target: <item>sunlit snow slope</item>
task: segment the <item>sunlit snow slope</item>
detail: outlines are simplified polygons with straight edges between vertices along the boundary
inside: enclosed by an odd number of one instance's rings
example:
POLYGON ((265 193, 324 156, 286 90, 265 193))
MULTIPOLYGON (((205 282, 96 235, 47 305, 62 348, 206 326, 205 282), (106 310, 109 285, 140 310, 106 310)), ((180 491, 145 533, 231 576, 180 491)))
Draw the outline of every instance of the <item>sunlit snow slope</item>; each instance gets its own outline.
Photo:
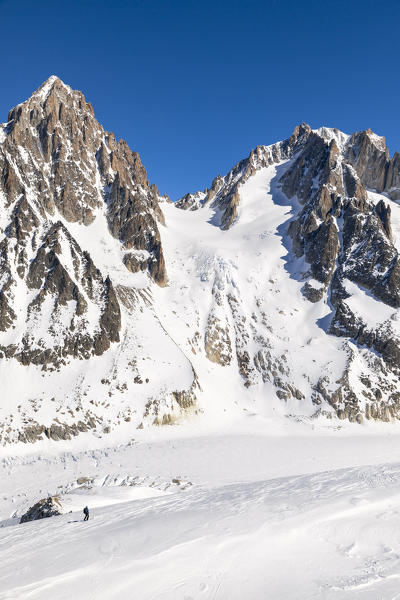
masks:
POLYGON ((19 515, 38 491, 58 494, 67 514, 20 525, 11 517, 0 522, 0 599, 39 600, 45 597, 109 600, 137 597, 143 600, 201 600, 284 599, 394 600, 399 597, 400 543, 397 524, 400 507, 399 463, 386 463, 399 453, 398 436, 388 436, 381 424, 381 434, 365 436, 339 432, 306 432, 297 426, 275 435, 260 435, 261 429, 249 430, 249 424, 224 435, 183 437, 163 436, 135 444, 75 453, 49 454, 21 459, 12 456, 0 466, 14 486, 5 485, 0 503, 0 519, 12 508, 19 515), (82 507, 88 504, 92 512, 89 522, 83 523, 82 507), (67 483, 85 475, 89 483, 74 487, 67 483), (170 480, 185 482, 180 488, 170 480), (371 461, 372 466, 359 466, 371 461))
POLYGON ((177 211, 173 205, 162 205, 167 225, 161 228, 162 241, 169 265, 169 286, 155 293, 157 311, 163 324, 190 357, 203 388, 206 411, 232 410, 232 404, 264 414, 278 413, 311 415, 316 411, 311 399, 313 386, 322 372, 337 380, 343 371, 346 358, 341 350, 342 340, 326 334, 318 322, 332 312, 326 303, 313 304, 303 297, 301 276, 305 266, 303 259, 296 259, 290 252, 291 242, 286 232, 289 221, 298 209, 298 202, 289 202, 275 183, 287 167, 287 163, 261 168, 240 189, 240 205, 236 224, 224 232, 216 225, 216 210, 209 205, 197 211, 177 211), (276 394, 276 387, 281 381, 297 390, 284 403, 276 394), (241 370, 241 359, 246 352, 259 358, 256 366, 251 362, 241 370), (245 387, 243 374, 251 385, 245 387), (207 353, 207 338, 211 338, 210 347, 207 353))

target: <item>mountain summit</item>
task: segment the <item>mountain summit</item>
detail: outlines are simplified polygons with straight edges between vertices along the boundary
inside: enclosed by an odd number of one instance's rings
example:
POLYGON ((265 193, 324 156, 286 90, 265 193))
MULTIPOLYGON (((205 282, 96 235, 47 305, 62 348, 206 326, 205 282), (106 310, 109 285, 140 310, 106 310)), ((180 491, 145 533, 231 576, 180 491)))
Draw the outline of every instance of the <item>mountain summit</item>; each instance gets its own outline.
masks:
POLYGON ((258 146, 226 175, 215 177, 209 189, 190 194, 173 204, 149 183, 139 155, 100 126, 83 94, 52 76, 25 102, 12 109, 0 132, 0 375, 2 387, 0 443, 33 442, 42 438, 65 439, 89 430, 99 435, 117 427, 126 430, 170 423, 201 412, 214 420, 232 418, 243 412, 306 419, 318 416, 330 419, 392 419, 400 416, 399 368, 400 244, 400 154, 390 158, 384 139, 369 130, 349 136, 329 127, 313 130, 305 123, 297 127, 289 139, 269 146, 258 146))

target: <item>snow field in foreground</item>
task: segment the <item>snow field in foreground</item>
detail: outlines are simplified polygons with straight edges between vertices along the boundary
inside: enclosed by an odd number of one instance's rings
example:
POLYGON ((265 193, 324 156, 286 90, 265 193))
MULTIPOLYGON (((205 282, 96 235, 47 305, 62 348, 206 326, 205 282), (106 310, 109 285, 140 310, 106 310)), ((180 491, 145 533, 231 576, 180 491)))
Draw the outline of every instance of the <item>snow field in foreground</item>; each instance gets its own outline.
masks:
POLYGON ((400 463, 393 462, 400 456, 400 439, 395 431, 356 433, 354 429, 333 432, 294 430, 292 426, 276 435, 260 435, 254 422, 254 430, 196 437, 173 432, 118 447, 79 452, 4 457, 0 465, 1 479, 4 484, 0 500, 0 516, 8 526, 11 514, 31 502, 84 475, 95 478, 96 486, 72 490, 61 498, 67 510, 77 511, 27 524, 0 527, 0 600, 19 599, 66 598, 106 600, 132 598, 143 600, 191 600, 338 599, 353 598, 394 600, 400 597, 400 463), (138 486, 121 486, 117 473, 148 474, 138 486), (187 487, 152 485, 151 481, 171 481, 174 476, 194 483, 187 487), (84 524, 82 510, 86 503, 91 509, 91 520, 84 524))
POLYGON ((352 469, 259 482, 238 484, 206 490, 189 491, 184 494, 127 502, 95 509, 89 523, 83 523, 81 512, 3 529, 1 545, 2 562, 0 585, 4 591, 0 597, 41 599, 50 594, 57 599, 78 598, 126 598, 132 595, 141 599, 244 598, 356 598, 396 598, 400 575, 400 533, 394 525, 400 514, 399 464, 391 467, 352 469))

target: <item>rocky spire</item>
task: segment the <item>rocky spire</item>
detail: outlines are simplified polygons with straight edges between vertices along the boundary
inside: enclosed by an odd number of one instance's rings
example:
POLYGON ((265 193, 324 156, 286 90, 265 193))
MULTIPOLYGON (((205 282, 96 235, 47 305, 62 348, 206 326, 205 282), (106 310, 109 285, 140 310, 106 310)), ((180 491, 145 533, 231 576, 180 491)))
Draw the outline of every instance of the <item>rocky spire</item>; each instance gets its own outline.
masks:
POLYGON ((385 192, 391 198, 395 200, 400 199, 400 154, 396 152, 391 160, 385 139, 386 138, 376 135, 369 129, 364 131, 355 133, 351 136, 347 145, 346 159, 353 165, 360 179, 365 186, 378 192, 385 192))
POLYGON ((120 241, 125 267, 133 272, 147 270, 152 278, 161 285, 166 282, 166 272, 158 225, 162 219, 156 188, 149 186, 146 172, 137 153, 131 151, 124 141, 117 142, 112 134, 104 131, 95 118, 93 108, 80 91, 75 91, 53 75, 27 100, 10 111, 0 146, 0 211, 1 215, 0 246, 0 274, 4 282, 0 294, 0 331, 7 332, 18 325, 17 305, 24 316, 20 334, 8 345, 0 340, 0 348, 5 356, 14 355, 24 363, 34 362, 46 364, 65 360, 68 355, 86 357, 104 352, 111 343, 119 339, 120 311, 111 280, 101 273, 63 224, 76 223, 88 226, 101 214, 106 216, 111 234, 120 241), (41 342, 62 313, 69 314, 71 301, 75 306, 67 320, 68 326, 57 335, 57 344, 51 343, 51 348, 41 342), (52 304, 50 321, 46 322, 40 317, 47 302, 52 304), (89 322, 93 309, 90 305, 96 306, 97 320, 89 322))
POLYGON ((117 142, 113 134, 104 131, 95 118, 93 108, 80 91, 75 91, 53 75, 26 101, 10 111, 0 154, 3 174, 0 183, 8 205, 29 192, 30 202, 41 215, 52 216, 58 213, 69 222, 92 223, 96 210, 106 209, 110 230, 121 242, 126 249, 146 250, 150 257, 143 261, 126 261, 127 267, 134 271, 148 269, 159 285, 166 283, 166 273, 157 222, 162 221, 156 189, 148 184, 146 172, 137 153, 131 151, 124 140, 117 142), (130 226, 123 228, 119 223, 128 221, 130 226), (123 199, 123 206, 115 202, 115 198, 123 199))

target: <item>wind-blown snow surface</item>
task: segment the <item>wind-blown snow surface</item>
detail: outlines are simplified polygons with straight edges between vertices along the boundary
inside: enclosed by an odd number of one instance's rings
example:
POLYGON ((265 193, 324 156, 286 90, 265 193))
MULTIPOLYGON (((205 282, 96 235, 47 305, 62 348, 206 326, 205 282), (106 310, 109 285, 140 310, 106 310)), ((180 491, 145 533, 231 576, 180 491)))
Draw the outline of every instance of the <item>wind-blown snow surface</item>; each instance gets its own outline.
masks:
POLYGON ((141 600, 216 600, 311 599, 346 599, 393 600, 400 597, 400 474, 398 429, 395 425, 377 426, 365 435, 362 428, 348 425, 342 430, 325 429, 307 430, 304 425, 269 423, 257 417, 248 417, 222 433, 210 432, 210 422, 200 430, 172 428, 152 432, 138 432, 137 440, 118 445, 111 436, 112 447, 100 446, 90 451, 77 448, 73 454, 58 442, 37 454, 6 456, 2 450, 1 474, 0 523, 0 599, 42 599, 46 597, 106 600, 137 598, 141 600), (58 492, 65 508, 74 512, 18 526, 17 517, 36 499, 58 492), (92 509, 88 524, 82 521, 85 503, 92 509), (77 477, 89 477, 93 483, 77 487, 77 477))

